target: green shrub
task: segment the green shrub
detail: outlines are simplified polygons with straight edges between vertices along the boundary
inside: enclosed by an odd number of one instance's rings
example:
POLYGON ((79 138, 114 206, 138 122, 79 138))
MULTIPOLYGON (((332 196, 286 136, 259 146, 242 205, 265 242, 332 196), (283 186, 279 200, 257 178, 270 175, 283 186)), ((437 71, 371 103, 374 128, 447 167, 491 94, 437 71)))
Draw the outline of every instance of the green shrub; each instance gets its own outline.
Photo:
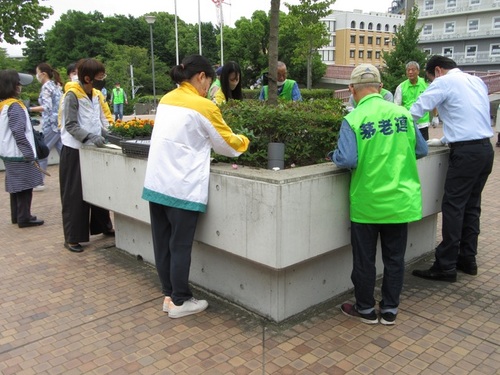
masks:
MULTIPOLYGON (((305 166, 325 162, 325 155, 335 148, 342 119, 346 112, 341 101, 332 98, 327 100, 320 100, 297 102, 281 102, 276 106, 271 106, 266 103, 253 100, 231 101, 221 106, 221 110, 225 120, 235 133, 245 134, 251 141, 249 150, 238 158, 238 163, 243 165, 263 168, 267 168, 267 150, 269 142, 280 142, 285 143, 285 165, 287 169, 293 164, 297 166, 305 166)), ((232 163, 232 159, 216 155, 217 160, 232 163)))
MULTIPOLYGON (((334 90, 326 89, 301 89, 301 94, 304 101, 315 99, 330 99, 334 97, 334 90)), ((242 89, 244 99, 259 99, 260 92, 261 88, 257 89, 242 89)))

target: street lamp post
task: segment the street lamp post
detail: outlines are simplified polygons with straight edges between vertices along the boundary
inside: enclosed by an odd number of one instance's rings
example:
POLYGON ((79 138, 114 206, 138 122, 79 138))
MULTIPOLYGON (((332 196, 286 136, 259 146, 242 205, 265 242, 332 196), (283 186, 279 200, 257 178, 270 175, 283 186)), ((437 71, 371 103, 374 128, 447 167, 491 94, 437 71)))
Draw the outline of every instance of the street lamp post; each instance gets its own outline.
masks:
POLYGON ((152 73, 153 90, 154 104, 154 110, 156 114, 156 98, 155 77, 154 59, 153 40, 153 34, 152 27, 155 21, 156 17, 155 16, 147 15, 149 16, 145 16, 145 21, 149 24, 150 28, 151 53, 152 73))

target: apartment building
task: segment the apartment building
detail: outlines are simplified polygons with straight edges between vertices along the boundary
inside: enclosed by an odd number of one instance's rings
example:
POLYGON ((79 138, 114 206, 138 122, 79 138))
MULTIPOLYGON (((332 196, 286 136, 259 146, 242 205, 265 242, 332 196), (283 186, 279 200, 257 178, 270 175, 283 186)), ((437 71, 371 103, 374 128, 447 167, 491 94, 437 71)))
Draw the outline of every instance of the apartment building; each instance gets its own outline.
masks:
POLYGON ((320 20, 325 23, 330 34, 330 43, 319 50, 323 62, 328 65, 344 65, 353 66, 363 63, 370 63, 376 66, 381 66, 383 63, 382 54, 383 50, 389 52, 394 48, 393 37, 399 25, 403 24, 405 19, 404 15, 379 12, 374 12, 364 13, 360 10, 355 10, 351 12, 333 10, 330 15, 320 20))
MULTIPOLYGON (((500 70, 500 0, 414 0, 419 9, 418 25, 423 27, 420 37, 420 45, 422 49, 430 54, 438 54, 448 56, 457 62, 462 70, 472 70, 491 71, 500 70)), ((407 10, 413 6, 413 0, 407 2, 407 10)))

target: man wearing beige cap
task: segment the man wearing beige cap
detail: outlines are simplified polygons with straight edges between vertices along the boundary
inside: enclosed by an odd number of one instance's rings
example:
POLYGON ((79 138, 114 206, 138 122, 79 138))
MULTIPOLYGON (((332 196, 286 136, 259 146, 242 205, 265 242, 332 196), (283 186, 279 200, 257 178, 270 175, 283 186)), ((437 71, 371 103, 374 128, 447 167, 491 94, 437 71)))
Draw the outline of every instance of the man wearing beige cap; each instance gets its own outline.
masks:
POLYGON ((377 240, 380 235, 384 273, 381 291, 382 299, 379 304, 380 310, 380 322, 385 325, 395 325, 404 274, 404 257, 406 248, 408 223, 422 219, 422 205, 421 190, 416 161, 427 154, 427 145, 407 109, 387 101, 380 95, 381 83, 380 74, 377 68, 370 64, 361 64, 352 71, 349 88, 358 106, 346 116, 342 122, 337 149, 331 153, 331 159, 340 168, 351 169, 350 198, 351 239, 353 257, 353 270, 351 275, 356 299, 355 304, 345 303, 340 307, 344 314, 370 324, 377 324, 379 320, 375 307, 374 291, 376 278, 376 268, 375 264, 377 240))

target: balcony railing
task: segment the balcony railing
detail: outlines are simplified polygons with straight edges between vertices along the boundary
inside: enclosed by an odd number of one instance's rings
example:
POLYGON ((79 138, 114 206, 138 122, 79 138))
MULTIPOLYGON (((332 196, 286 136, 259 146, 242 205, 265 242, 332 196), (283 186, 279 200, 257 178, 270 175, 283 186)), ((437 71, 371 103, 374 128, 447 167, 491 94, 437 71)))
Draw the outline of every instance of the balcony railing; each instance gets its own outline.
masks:
POLYGON ((500 55, 491 55, 490 52, 479 52, 474 56, 468 55, 465 53, 454 53, 448 57, 452 58, 456 63, 460 65, 477 64, 500 64, 500 55))
POLYGON ((420 42, 428 42, 435 41, 439 42, 447 40, 460 40, 477 39, 492 38, 496 38, 500 37, 500 29, 491 29, 491 23, 489 23, 489 27, 483 26, 479 27, 478 31, 469 31, 467 27, 457 27, 453 33, 444 33, 442 28, 437 29, 433 29, 432 34, 428 35, 424 35, 423 30, 420 35, 420 42))
POLYGON ((483 1, 477 5, 470 5, 468 0, 458 1, 456 7, 447 8, 445 4, 434 4, 433 10, 426 10, 425 5, 421 5, 419 14, 418 18, 420 19, 440 17, 448 15, 457 14, 466 14, 479 12, 496 11, 500 11, 500 2, 495 0, 489 0, 483 1))

